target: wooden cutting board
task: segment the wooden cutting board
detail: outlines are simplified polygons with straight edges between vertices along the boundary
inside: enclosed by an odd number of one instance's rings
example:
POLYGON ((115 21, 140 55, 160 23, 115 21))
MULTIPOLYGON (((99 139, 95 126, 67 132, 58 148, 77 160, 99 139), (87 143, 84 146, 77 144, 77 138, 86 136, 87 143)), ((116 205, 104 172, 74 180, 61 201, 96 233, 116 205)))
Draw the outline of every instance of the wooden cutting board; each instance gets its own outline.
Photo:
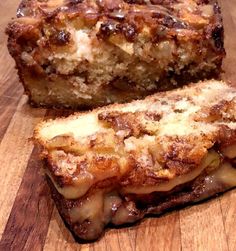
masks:
MULTIPOLYGON (((35 125, 46 116, 54 117, 64 113, 40 109, 32 109, 27 103, 27 99, 20 84, 14 67, 14 63, 8 54, 6 46, 6 38, 4 31, 6 24, 15 13, 19 0, 0 0, 0 7, 0 118, 0 232, 1 236, 0 245, 0 251, 18 250, 29 250, 33 251, 42 250, 80 250, 84 251, 113 250, 121 251, 170 250, 176 251, 180 250, 189 251, 201 250, 206 251, 210 250, 236 251, 236 190, 227 193, 222 196, 199 205, 192 206, 179 211, 175 211, 157 218, 147 218, 137 225, 127 228, 114 229, 107 231, 103 238, 95 243, 87 244, 76 243, 71 234, 64 225, 50 197, 48 188, 40 172, 40 163, 37 158, 37 151, 30 140, 35 125)), ((227 51, 227 57, 224 63, 225 74, 223 78, 230 80, 236 84, 236 0, 221 0, 226 36, 225 46, 227 51)))

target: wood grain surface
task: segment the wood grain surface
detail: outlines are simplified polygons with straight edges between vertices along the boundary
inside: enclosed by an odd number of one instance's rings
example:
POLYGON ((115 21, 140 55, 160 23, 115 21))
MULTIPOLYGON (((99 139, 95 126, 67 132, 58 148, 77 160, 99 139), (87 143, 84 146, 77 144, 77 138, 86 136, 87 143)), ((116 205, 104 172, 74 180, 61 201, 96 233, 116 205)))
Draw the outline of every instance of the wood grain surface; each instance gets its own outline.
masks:
MULTIPOLYGON (((67 112, 58 112, 41 109, 31 108, 27 103, 27 97, 23 94, 23 90, 17 76, 13 61, 9 55, 6 46, 6 38, 4 30, 8 22, 15 14, 19 0, 0 0, 0 7, 0 119, 0 230, 0 251, 14 250, 18 251, 25 250, 35 251, 39 250, 52 251, 78 250, 85 251, 132 251, 173 250, 194 251, 198 250, 209 251, 236 251, 236 190, 228 192, 222 196, 204 203, 190 207, 154 218, 147 218, 132 227, 107 230, 103 238, 94 243, 85 244, 77 243, 62 221, 50 197, 49 190, 40 171, 41 163, 38 159, 38 154, 30 139, 35 125, 45 117, 53 117, 67 114, 67 112)), ((222 8, 225 28, 225 44, 227 55, 223 65, 225 72, 223 78, 236 84, 236 37, 236 0, 221 0, 220 3, 222 8)))

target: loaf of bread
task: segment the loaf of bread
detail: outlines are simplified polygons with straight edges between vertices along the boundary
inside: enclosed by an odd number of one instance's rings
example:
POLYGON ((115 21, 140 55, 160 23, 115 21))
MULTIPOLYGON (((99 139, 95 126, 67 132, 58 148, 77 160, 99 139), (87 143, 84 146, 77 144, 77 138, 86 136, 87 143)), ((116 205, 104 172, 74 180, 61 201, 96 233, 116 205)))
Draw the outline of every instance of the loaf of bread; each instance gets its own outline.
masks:
POLYGON ((225 54, 223 42, 223 30, 220 9, 216 1, 210 0, 97 0, 23 0, 17 12, 17 18, 10 22, 7 29, 9 51, 15 60, 19 75, 31 103, 37 106, 54 107, 67 107, 75 109, 99 106, 115 102, 124 102, 143 97, 149 94, 182 85, 187 82, 217 76, 220 72, 222 59, 225 54))

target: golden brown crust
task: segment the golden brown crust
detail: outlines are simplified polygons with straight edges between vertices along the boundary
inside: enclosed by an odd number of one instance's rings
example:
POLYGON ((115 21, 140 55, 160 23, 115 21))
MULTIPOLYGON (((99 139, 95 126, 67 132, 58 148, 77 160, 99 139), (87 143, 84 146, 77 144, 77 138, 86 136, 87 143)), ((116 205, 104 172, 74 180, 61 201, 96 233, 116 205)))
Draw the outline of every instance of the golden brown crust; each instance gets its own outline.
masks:
MULTIPOLYGON (((150 3, 145 1, 129 1, 117 0, 113 1, 109 0, 99 1, 82 0, 78 1, 62 0, 55 1, 49 0, 41 2, 36 0, 23 0, 18 9, 17 14, 17 18, 26 17, 31 17, 39 19, 45 19, 50 22, 63 22, 63 18, 71 19, 81 15, 89 25, 94 25, 99 19, 103 22, 98 36, 102 38, 115 34, 120 33, 128 40, 133 40, 143 28, 142 26, 146 25, 152 29, 151 35, 153 41, 158 38, 156 33, 157 29, 162 29, 159 31, 166 33, 167 31, 167 36, 172 36, 179 35, 178 29, 186 29, 189 36, 194 35, 200 36, 193 31, 202 29, 207 24, 212 24, 206 28, 206 36, 214 36, 216 49, 223 50, 222 33, 220 36, 215 33, 221 33, 222 27, 220 11, 217 1, 179 1, 151 1, 150 3), (204 6, 210 7, 210 5, 214 6, 213 10, 215 15, 211 16, 210 10, 204 10, 204 6), (192 13, 185 7, 194 8, 192 13), (212 28, 216 29, 213 32, 212 28), (213 33, 209 34, 211 30, 213 33)), ((57 44, 63 45, 69 43, 69 35, 60 33, 60 32, 51 37, 51 42, 57 44)), ((159 39, 161 38, 159 34, 159 39)), ((190 39, 186 37, 185 39, 190 39)))

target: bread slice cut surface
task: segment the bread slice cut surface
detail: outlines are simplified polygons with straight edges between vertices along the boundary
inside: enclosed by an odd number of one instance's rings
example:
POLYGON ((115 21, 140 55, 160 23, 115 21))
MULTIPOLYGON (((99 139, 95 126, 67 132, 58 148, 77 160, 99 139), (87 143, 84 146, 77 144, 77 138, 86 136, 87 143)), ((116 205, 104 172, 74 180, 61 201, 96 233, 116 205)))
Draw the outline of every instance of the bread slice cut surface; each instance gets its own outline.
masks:
POLYGON ((223 82, 212 80, 190 85, 184 88, 152 95, 143 100, 135 101, 125 104, 116 104, 83 113, 77 113, 66 118, 60 118, 43 122, 36 127, 34 137, 35 141, 41 147, 45 173, 52 192, 53 197, 60 213, 75 234, 82 239, 93 240, 99 237, 108 224, 119 225, 135 222, 148 214, 159 214, 175 207, 197 202, 230 189, 236 185, 236 89, 223 82))

